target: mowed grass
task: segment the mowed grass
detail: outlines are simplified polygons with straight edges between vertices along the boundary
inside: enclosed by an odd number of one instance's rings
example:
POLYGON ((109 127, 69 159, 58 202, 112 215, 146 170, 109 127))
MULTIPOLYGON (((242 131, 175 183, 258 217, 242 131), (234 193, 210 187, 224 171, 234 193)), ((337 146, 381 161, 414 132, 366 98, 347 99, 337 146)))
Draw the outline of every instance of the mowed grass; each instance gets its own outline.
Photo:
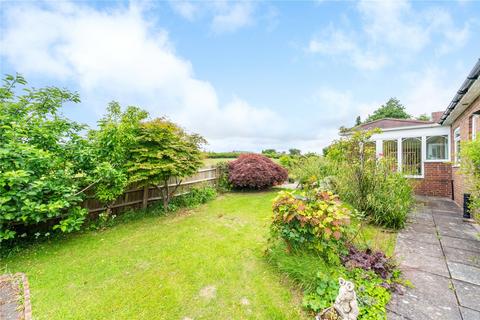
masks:
MULTIPOLYGON (((226 194, 207 204, 191 210, 184 210, 170 216, 158 216, 153 213, 131 221, 126 221, 103 231, 95 231, 72 235, 62 239, 35 245, 0 263, 9 272, 25 272, 28 276, 31 289, 34 318, 38 320, 49 319, 196 319, 309 319, 302 310, 300 292, 280 271, 269 265, 264 255, 266 247, 271 213, 271 203, 277 192, 267 192, 226 194)), ((393 253, 396 235, 368 225, 363 228, 356 240, 393 253)))
POLYGON ((117 225, 104 231, 76 234, 62 240, 38 244, 1 263, 10 272, 25 272, 28 276, 31 288, 34 319, 183 319, 187 317, 193 319, 306 319, 301 309, 299 298, 287 281, 269 265, 263 255, 266 245, 273 192, 227 194, 203 206, 167 217, 149 216, 117 225))

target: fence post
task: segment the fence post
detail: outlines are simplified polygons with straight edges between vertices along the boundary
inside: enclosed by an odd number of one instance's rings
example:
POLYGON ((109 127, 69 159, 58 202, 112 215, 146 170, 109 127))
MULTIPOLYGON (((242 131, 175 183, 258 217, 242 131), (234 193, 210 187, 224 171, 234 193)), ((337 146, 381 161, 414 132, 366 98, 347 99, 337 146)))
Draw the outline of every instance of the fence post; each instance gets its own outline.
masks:
POLYGON ((148 202, 148 194, 149 188, 148 186, 144 186, 143 192, 143 196, 142 207, 143 209, 147 208, 148 202))

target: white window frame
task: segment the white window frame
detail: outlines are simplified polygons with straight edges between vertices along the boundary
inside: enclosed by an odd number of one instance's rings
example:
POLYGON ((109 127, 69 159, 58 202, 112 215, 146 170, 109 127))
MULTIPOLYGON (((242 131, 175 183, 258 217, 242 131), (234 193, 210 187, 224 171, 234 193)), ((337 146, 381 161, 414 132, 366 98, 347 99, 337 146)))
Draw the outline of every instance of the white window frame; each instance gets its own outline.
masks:
POLYGON ((409 139, 418 139, 420 142, 420 146, 421 150, 420 155, 420 165, 421 173, 418 175, 411 175, 405 174, 404 173, 405 177, 412 178, 424 178, 424 165, 426 157, 426 137, 424 136, 417 136, 415 137, 407 137, 399 138, 398 140, 399 146, 402 148, 396 153, 402 153, 400 154, 402 155, 397 158, 401 158, 400 167, 400 171, 398 171, 403 173, 403 167, 402 169, 403 161, 403 141, 409 139))
POLYGON ((477 114, 474 114, 471 119, 472 123, 472 140, 475 140, 476 138, 477 129, 476 128, 476 123, 478 116, 477 114))
POLYGON ((422 174, 413 176, 409 175, 405 176, 409 178, 418 179, 425 178, 425 163, 434 162, 451 162, 453 152, 451 151, 452 135, 451 128, 446 126, 434 125, 435 126, 423 127, 399 128, 385 129, 381 132, 372 136, 372 140, 376 141, 376 146, 377 156, 379 157, 383 155, 383 140, 392 140, 397 141, 397 171, 402 172, 402 142, 404 138, 421 138, 422 146, 421 154, 422 164, 422 174), (448 158, 444 160, 427 160, 426 139, 432 136, 447 136, 448 144, 448 158))
POLYGON ((436 137, 440 136, 445 137, 446 135, 447 140, 446 153, 446 158, 444 159, 427 159, 427 149, 425 149, 425 156, 424 162, 449 162, 451 158, 450 155, 451 151, 450 148, 451 144, 450 139, 450 135, 446 134, 442 135, 429 135, 425 137, 425 148, 427 147, 427 142, 428 138, 436 137))
POLYGON ((460 127, 456 127, 458 128, 455 128, 453 133, 454 149, 454 163, 457 167, 459 164, 459 159, 460 161, 457 142, 461 142, 460 127))

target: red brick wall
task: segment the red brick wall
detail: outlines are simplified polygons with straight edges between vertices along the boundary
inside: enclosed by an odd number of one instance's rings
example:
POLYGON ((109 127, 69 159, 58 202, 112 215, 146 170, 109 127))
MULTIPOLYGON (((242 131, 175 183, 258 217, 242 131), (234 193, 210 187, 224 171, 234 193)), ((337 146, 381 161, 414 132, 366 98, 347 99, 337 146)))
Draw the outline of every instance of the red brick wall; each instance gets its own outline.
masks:
POLYGON ((412 179, 415 184, 415 193, 419 195, 445 197, 451 198, 452 194, 452 167, 450 163, 440 162, 424 162, 424 179, 412 179))
MULTIPOLYGON (((467 141, 471 139, 472 135, 472 129, 471 118, 473 113, 480 110, 480 97, 476 97, 478 98, 452 123, 451 128, 451 142, 452 140, 451 148, 452 160, 455 160, 454 137, 453 133, 456 128, 460 127, 460 137, 462 141, 467 141)), ((454 191, 454 198, 455 202, 461 206, 463 206, 463 194, 468 192, 468 187, 466 184, 466 180, 459 171, 460 168, 454 165, 453 169, 454 191)), ((477 121, 476 126, 477 136, 480 131, 479 124, 480 121, 477 121)))

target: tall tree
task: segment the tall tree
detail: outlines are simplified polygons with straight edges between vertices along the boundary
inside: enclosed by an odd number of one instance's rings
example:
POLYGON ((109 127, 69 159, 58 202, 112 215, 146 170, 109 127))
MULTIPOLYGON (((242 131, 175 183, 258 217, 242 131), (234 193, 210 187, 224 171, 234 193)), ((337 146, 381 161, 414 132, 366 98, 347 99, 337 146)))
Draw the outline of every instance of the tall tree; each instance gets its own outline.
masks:
POLYGON ((140 132, 141 121, 148 117, 148 113, 140 108, 133 106, 128 106, 124 112, 118 102, 112 101, 107 108, 107 112, 98 122, 98 129, 89 131, 89 139, 92 149, 90 160, 92 164, 97 164, 96 172, 97 180, 92 181, 91 185, 94 191, 97 199, 106 204, 108 214, 113 203, 124 191, 128 183, 128 168, 127 164, 131 159, 131 151, 136 145, 136 139, 140 132))
POLYGON ((358 115, 355 122, 355 126, 358 126, 362 124, 361 117, 359 116, 358 115))
POLYGON ((386 118, 405 119, 409 119, 413 117, 405 111, 405 107, 401 104, 399 100, 395 98, 390 98, 386 103, 376 110, 375 110, 373 114, 368 117, 364 122, 368 122, 386 118))
POLYGON ((289 150, 289 154, 292 156, 296 156, 301 155, 301 151, 300 149, 292 148, 290 149, 289 150))
POLYGON ((130 181, 138 184, 142 186, 154 186, 158 188, 162 195, 164 210, 168 210, 168 204, 181 183, 183 178, 194 174, 202 164, 202 158, 200 147, 206 142, 204 138, 196 134, 188 134, 181 128, 174 123, 162 118, 158 118, 151 121, 142 123, 137 141, 136 146, 132 151, 132 157, 129 165, 130 181), (175 183, 172 186, 171 179, 175 179, 175 183))

